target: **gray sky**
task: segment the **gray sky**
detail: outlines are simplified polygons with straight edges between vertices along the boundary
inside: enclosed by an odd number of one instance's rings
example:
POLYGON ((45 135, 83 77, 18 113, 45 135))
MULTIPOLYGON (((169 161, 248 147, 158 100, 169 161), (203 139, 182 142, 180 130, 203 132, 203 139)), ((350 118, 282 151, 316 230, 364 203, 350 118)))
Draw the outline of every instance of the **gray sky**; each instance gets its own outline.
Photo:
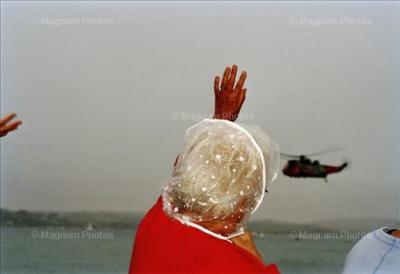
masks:
POLYGON ((281 174, 271 187, 255 217, 301 222, 335 218, 376 217, 399 218, 400 192, 400 130, 399 61, 400 7, 398 3, 327 2, 321 3, 256 2, 252 3, 201 3, 75 2, 31 3, 1 2, 1 114, 15 110, 24 122, 20 129, 1 140, 1 206, 12 209, 49 210, 116 210, 145 211, 154 203, 160 192, 160 183, 170 175, 172 165, 183 141, 184 130, 197 121, 180 115, 210 115, 213 110, 213 76, 222 73, 225 66, 235 63, 248 72, 248 96, 242 111, 249 118, 244 122, 258 123, 280 145, 283 152, 295 154, 315 152, 331 145, 345 146, 343 151, 319 157, 321 163, 340 164, 346 156, 352 161, 352 168, 330 178, 327 184, 318 179, 290 179, 281 174))

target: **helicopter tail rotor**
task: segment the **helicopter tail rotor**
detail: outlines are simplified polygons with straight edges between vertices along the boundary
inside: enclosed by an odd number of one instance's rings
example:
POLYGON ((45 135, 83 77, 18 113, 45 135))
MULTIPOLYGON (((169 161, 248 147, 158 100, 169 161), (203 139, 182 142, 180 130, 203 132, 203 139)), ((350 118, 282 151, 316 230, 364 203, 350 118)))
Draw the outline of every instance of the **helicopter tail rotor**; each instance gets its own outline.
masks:
POLYGON ((351 162, 348 158, 344 158, 343 160, 342 167, 345 168, 351 168, 351 162))

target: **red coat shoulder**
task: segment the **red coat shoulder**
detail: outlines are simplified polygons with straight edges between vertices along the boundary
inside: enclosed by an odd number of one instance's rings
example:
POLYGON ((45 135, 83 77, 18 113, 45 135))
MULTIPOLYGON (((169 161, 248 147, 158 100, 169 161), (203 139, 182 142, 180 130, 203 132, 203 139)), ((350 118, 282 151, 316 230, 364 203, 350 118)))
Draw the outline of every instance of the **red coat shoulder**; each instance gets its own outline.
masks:
POLYGON ((129 274, 160 273, 166 274, 168 273, 219 274, 244 273, 249 274, 253 273, 262 274, 275 274, 279 273, 278 268, 273 264, 267 266, 250 253, 228 241, 219 239, 195 228, 187 226, 165 214, 162 208, 162 201, 160 197, 157 202, 147 214, 139 225, 134 244, 129 274))

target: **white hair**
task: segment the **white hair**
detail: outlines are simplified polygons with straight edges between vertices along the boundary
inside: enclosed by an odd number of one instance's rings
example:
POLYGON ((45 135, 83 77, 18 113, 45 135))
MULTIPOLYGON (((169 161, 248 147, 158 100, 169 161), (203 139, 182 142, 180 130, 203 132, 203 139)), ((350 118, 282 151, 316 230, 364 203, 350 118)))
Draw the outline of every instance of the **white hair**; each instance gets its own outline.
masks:
POLYGON ((164 208, 166 212, 175 217, 186 219, 193 222, 211 220, 222 220, 240 211, 246 216, 250 215, 259 204, 264 194, 266 177, 264 156, 268 156, 268 151, 262 151, 248 131, 234 123, 220 120, 210 120, 206 119, 192 127, 186 133, 184 146, 181 151, 173 171, 173 177, 166 181, 163 186, 163 198, 165 203, 164 208), (185 216, 185 212, 191 212, 190 216, 185 216))

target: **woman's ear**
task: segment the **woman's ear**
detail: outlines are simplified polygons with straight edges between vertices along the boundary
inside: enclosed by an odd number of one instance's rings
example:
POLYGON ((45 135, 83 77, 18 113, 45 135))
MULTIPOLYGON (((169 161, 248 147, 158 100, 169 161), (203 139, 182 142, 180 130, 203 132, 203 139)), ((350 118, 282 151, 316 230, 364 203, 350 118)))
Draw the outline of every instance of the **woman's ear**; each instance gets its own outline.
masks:
POLYGON ((246 211, 242 209, 245 206, 247 199, 246 197, 243 197, 238 203, 235 210, 235 213, 229 216, 227 219, 229 219, 230 222, 235 223, 239 223, 245 215, 246 211))
POLYGON ((248 199, 247 197, 243 197, 238 203, 236 209, 236 210, 240 212, 239 209, 242 209, 246 204, 248 199))

